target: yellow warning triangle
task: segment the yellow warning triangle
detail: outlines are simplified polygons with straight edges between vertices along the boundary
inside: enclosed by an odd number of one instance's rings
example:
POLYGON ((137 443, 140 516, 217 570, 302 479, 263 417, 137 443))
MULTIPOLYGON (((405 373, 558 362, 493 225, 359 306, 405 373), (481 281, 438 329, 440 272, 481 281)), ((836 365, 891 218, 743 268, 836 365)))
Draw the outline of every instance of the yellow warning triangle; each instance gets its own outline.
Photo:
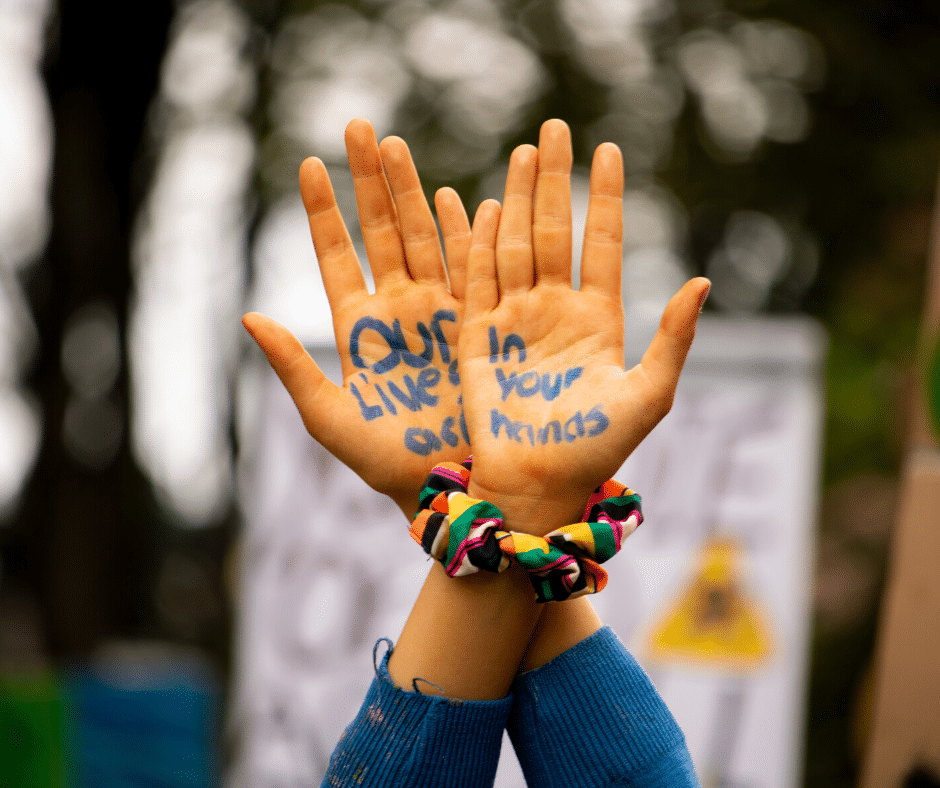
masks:
POLYGON ((769 629, 755 603, 743 594, 739 577, 742 551, 734 541, 726 538, 716 538, 705 545, 701 550, 695 575, 675 603, 652 631, 649 640, 650 660, 655 663, 693 663, 722 668, 752 668, 765 661, 772 652, 772 640, 769 629))

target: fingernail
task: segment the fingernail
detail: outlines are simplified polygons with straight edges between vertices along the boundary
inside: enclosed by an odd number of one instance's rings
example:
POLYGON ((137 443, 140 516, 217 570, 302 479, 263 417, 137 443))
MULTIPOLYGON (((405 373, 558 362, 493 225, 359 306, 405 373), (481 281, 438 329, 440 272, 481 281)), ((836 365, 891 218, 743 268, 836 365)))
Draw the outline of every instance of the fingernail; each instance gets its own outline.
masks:
POLYGON ((701 313, 703 309, 711 288, 711 284, 710 281, 708 285, 702 293, 700 297, 699 308, 699 313, 701 313))
POLYGON ((245 329, 254 340, 255 334, 253 329, 250 325, 252 313, 248 313, 242 317, 242 324, 245 329))

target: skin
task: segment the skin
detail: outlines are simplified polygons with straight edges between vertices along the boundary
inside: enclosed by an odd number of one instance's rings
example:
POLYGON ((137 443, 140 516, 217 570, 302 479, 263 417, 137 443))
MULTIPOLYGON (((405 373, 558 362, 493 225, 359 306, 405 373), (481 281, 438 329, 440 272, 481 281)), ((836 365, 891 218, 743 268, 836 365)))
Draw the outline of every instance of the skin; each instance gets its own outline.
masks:
MULTIPOLYGON (((379 147, 372 126, 364 120, 353 120, 346 129, 346 140, 364 241, 377 292, 370 294, 359 262, 339 210, 324 164, 314 157, 304 161, 300 170, 301 192, 334 323, 344 383, 340 388, 327 379, 291 331, 257 312, 244 315, 243 324, 265 354, 295 402, 309 433, 376 490, 391 497, 410 520, 417 508, 417 492, 432 466, 444 460, 463 461, 470 452, 466 444, 421 457, 404 449, 403 436, 408 427, 438 429, 444 414, 459 414, 459 390, 449 385, 436 387, 442 399, 437 409, 414 412, 399 407, 398 412, 366 423, 350 384, 363 385, 349 353, 349 335, 357 320, 368 315, 390 324, 399 317, 409 348, 422 348, 422 340, 415 330, 417 320, 429 325, 437 310, 452 310, 458 321, 441 325, 452 357, 456 355, 457 336, 463 309, 460 287, 470 242, 470 225, 460 199, 452 189, 439 190, 436 202, 455 287, 451 288, 435 224, 405 142, 397 137, 386 138, 379 147)), ((388 353, 388 346, 373 332, 362 333, 360 352, 368 364, 377 363, 388 353)), ((403 375, 411 371, 400 365, 383 377, 404 388, 403 375)), ((436 352, 431 365, 446 379, 448 367, 436 352)))
MULTIPOLYGON (((346 139, 366 248, 376 282, 376 294, 369 294, 321 161, 309 158, 301 167, 301 189, 334 320, 344 377, 342 388, 329 382, 290 332, 268 318, 250 313, 243 321, 292 396, 311 434, 374 488, 391 496, 409 518, 415 512, 417 491, 434 463, 466 459, 468 446, 444 447, 426 458, 409 453, 401 440, 408 426, 435 428, 445 412, 459 415, 461 395, 475 461, 469 495, 496 503, 511 530, 542 534, 579 519, 586 496, 612 474, 669 409, 708 286, 707 279, 692 280, 669 302, 657 333, 639 366, 623 369, 623 318, 620 291, 623 174, 619 149, 607 143, 594 156, 580 291, 571 288, 570 132, 561 120, 544 123, 537 148, 521 145, 511 157, 503 206, 488 200, 479 207, 472 231, 456 193, 438 191, 436 202, 449 268, 445 267, 433 221, 404 141, 389 137, 378 147, 371 126, 359 119, 348 126, 346 139), (448 344, 459 361, 461 389, 450 390, 431 416, 399 409, 398 414, 366 422, 350 387, 359 372, 349 358, 347 337, 356 320, 367 314, 413 327, 417 319, 429 321, 437 309, 453 309, 459 322, 444 326, 448 344), (515 332, 525 340, 527 356, 513 368, 553 376, 579 365, 583 375, 555 399, 504 397, 490 362, 490 328, 502 336, 515 332), (537 425, 598 406, 609 419, 609 427, 598 435, 570 442, 532 444, 492 434, 491 411, 537 425)), ((434 563, 388 665, 394 682, 410 689, 413 676, 423 677, 452 698, 495 699, 505 696, 517 670, 537 667, 596 631, 602 625, 586 599, 536 606, 528 580, 514 568, 500 574, 450 578, 434 563)), ((359 350, 371 364, 382 358, 389 348, 380 342, 359 350)), ((405 335, 410 348, 421 348, 420 336, 405 335)))

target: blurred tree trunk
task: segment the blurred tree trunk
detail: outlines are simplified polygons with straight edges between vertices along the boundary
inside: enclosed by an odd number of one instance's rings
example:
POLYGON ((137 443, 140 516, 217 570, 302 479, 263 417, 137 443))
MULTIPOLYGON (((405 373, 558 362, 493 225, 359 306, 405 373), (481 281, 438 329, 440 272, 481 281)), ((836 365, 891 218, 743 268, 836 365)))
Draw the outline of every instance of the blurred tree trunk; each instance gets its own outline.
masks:
POLYGON ((39 603, 48 652, 55 662, 86 654, 104 638, 142 633, 152 620, 148 588, 156 561, 158 517, 149 485, 134 463, 128 444, 129 397, 124 335, 130 286, 129 243, 132 220, 142 193, 140 152, 147 108, 155 87, 172 11, 169 1, 122 7, 105 13, 102 7, 62 2, 47 34, 46 77, 55 125, 54 168, 52 186, 53 228, 44 258, 27 272, 25 285, 41 341, 39 353, 28 379, 41 404, 44 434, 40 453, 17 516, 2 535, 5 582, 29 588, 39 603), (120 328, 121 370, 111 396, 123 416, 123 434, 115 460, 101 470, 88 469, 71 457, 62 442, 62 422, 69 389, 62 372, 61 356, 64 328, 74 310, 92 302, 105 302, 113 308, 120 328))

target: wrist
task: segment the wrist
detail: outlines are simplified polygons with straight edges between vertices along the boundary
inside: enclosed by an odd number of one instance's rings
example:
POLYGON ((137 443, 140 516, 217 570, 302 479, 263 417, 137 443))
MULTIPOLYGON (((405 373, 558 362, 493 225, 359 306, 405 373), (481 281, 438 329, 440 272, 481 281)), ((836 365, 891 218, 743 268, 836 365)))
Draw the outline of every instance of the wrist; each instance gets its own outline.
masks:
POLYGON ((522 492, 518 494, 511 494, 487 489, 484 485, 477 483, 472 476, 467 487, 467 494, 472 498, 483 500, 496 506, 503 516, 505 530, 513 531, 541 536, 566 525, 580 521, 589 493, 550 497, 522 492))
POLYGON ((392 500, 401 511, 409 522, 414 518, 416 512, 420 508, 417 491, 413 491, 396 493, 390 492, 387 493, 388 497, 392 500))
POLYGON ((447 463, 435 466, 420 494, 420 509, 409 529, 412 538, 443 567, 447 576, 458 577, 484 572, 501 573, 516 565, 527 571, 538 602, 559 601, 604 589, 608 574, 599 566, 619 551, 623 540, 642 522, 639 496, 612 478, 598 487, 590 496, 573 493, 566 499, 534 494, 527 482, 521 485, 524 496, 491 495, 483 484, 471 480, 472 458, 461 464, 447 463), (592 519, 582 521, 579 511, 592 519))

